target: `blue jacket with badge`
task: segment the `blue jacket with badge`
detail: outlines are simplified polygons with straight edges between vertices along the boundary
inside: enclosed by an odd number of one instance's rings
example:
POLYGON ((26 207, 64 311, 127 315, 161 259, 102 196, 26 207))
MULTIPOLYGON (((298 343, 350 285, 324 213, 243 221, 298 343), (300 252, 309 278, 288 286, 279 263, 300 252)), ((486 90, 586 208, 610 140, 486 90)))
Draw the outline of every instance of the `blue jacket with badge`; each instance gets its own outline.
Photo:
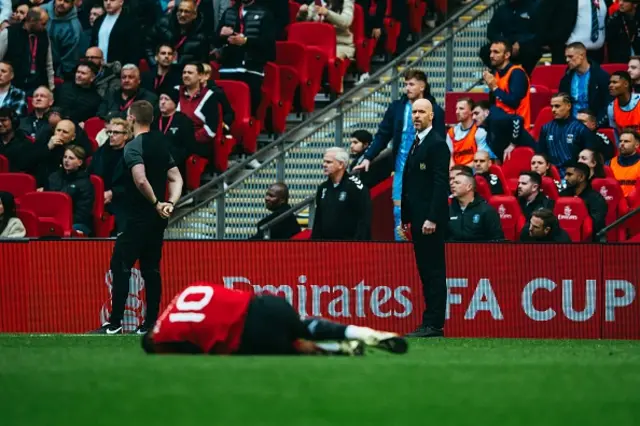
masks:
POLYGON ((474 199, 463 211, 457 199, 453 199, 449 208, 449 216, 447 241, 462 242, 478 242, 501 241, 505 239, 498 212, 482 198, 476 195, 474 199))

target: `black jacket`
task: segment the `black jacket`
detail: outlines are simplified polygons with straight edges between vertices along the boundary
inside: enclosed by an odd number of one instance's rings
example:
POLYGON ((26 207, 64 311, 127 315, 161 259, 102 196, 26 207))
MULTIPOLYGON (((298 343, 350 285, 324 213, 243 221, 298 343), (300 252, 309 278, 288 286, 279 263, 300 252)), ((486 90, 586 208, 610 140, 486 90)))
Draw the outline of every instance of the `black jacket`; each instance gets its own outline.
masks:
POLYGON ((152 129, 162 131, 170 140, 170 152, 178 166, 182 167, 187 157, 195 152, 196 143, 193 122, 185 115, 179 111, 175 111, 173 118, 167 118, 160 116, 155 119, 151 127, 152 129))
POLYGON ((449 219, 447 241, 468 242, 477 242, 500 241, 504 240, 504 235, 500 219, 498 212, 483 199, 480 197, 476 196, 463 212, 459 204, 458 200, 454 198, 449 208, 449 219))
MULTIPOLYGON (((270 228, 270 240, 286 240, 290 239, 301 231, 300 225, 298 223, 295 215, 291 214, 281 221, 270 228)), ((260 227, 281 215, 291 208, 291 207, 287 202, 257 223, 257 233, 249 239, 256 240, 261 240, 265 239, 264 232, 260 231, 260 227)))
POLYGON ((572 242, 567 232, 563 230, 560 226, 557 226, 550 231, 545 237, 541 238, 533 238, 529 233, 529 222, 523 228, 521 232, 520 239, 521 242, 537 242, 560 243, 570 243, 572 242))
POLYGON ((384 24, 384 20, 386 13, 387 1, 376 1, 375 14, 371 15, 369 13, 371 6, 372 0, 357 0, 354 2, 362 7, 364 13, 365 29, 365 36, 370 37, 372 30, 377 28, 382 29, 384 24))
POLYGON ((517 0, 514 2, 506 2, 498 7, 495 11, 491 20, 487 28, 487 37, 491 42, 500 39, 506 39, 512 43, 518 42, 520 44, 532 42, 537 38, 535 21, 537 4, 537 0, 517 0))
POLYGON ((146 49, 146 57, 150 64, 155 64, 155 51, 158 45, 162 43, 168 43, 174 47, 179 45, 177 52, 177 63, 180 69, 187 63, 192 61, 204 63, 208 63, 211 37, 210 32, 212 29, 206 27, 201 15, 198 16, 188 29, 184 33, 176 18, 177 6, 170 15, 162 17, 153 27, 147 36, 146 49))
MULTIPOLYGON (((607 116, 607 110, 609 105, 613 100, 609 94, 608 86, 610 77, 608 73, 601 68, 596 62, 589 61, 591 66, 590 71, 588 90, 589 101, 588 99, 589 109, 597 113, 597 127, 608 127, 607 116)), ((567 69, 567 71, 560 82, 559 91, 564 93, 571 94, 571 81, 576 71, 567 69)))
POLYGON ((524 126, 524 120, 521 116, 508 114, 498 107, 491 106, 489 115, 480 126, 487 131, 487 141, 492 151, 499 159, 503 158, 505 149, 512 143, 516 146, 524 146, 536 149, 537 143, 524 126))
POLYGON ((105 191, 112 190, 113 182, 114 172, 118 163, 122 160, 124 149, 113 149, 107 140, 94 154, 91 163, 88 169, 89 173, 100 177, 103 179, 105 191))
POLYGON ((402 223, 421 228, 426 219, 443 228, 447 225, 448 217, 448 196, 449 192, 448 173, 450 158, 450 152, 444 138, 432 129, 424 139, 407 158, 403 173, 403 180, 401 200, 401 215, 402 223))
MULTIPOLYGON (((585 189, 578 197, 583 200, 589 213, 589 214, 593 221, 593 235, 594 241, 596 240, 595 235, 606 226, 606 217, 608 209, 608 206, 605 200, 600 193, 592 189, 590 183, 587 183, 587 187, 585 189)), ((575 188, 567 188, 560 193, 560 197, 571 197, 575 196, 575 188)))
MULTIPOLYGON (((54 132, 47 126, 40 131, 32 148, 33 155, 31 164, 36 167, 32 172, 36 177, 39 186, 44 186, 48 179, 49 175, 58 170, 60 167, 66 146, 56 146, 53 150, 49 150, 48 143, 54 132)), ((84 149, 87 157, 93 156, 93 147, 85 132, 76 123, 76 139, 69 144, 78 145, 84 149)))
MULTIPOLYGON (((116 61, 123 65, 131 63, 137 65, 141 56, 141 51, 142 40, 140 35, 141 33, 138 21, 132 14, 123 10, 115 23, 109 37, 108 51, 105 57, 109 63, 116 61)), ((91 46, 98 46, 98 34, 106 15, 103 15, 94 22, 91 41, 91 46)))
POLYGON ((630 17, 617 11, 609 19, 606 26, 606 39, 608 55, 608 61, 611 63, 627 63, 631 55, 631 49, 633 48, 634 52, 640 52, 640 28, 638 24, 637 16, 630 17))
POLYGON ((476 175, 483 177, 489 186, 492 195, 496 195, 505 194, 500 180, 497 175, 487 172, 485 173, 479 174, 476 175))
POLYGON ((73 224, 84 224, 91 229, 93 226, 93 218, 92 214, 94 199, 94 189, 87 172, 81 170, 67 174, 61 167, 49 176, 45 189, 49 191, 55 191, 67 193, 72 198, 73 204, 73 224))
POLYGON ((31 142, 26 139, 24 133, 18 129, 15 133, 14 137, 7 145, 0 140, 0 155, 5 156, 9 162, 9 172, 25 172, 29 171, 32 161, 32 153, 33 147, 31 142))
POLYGON ((555 205, 555 201, 550 199, 545 195, 543 193, 539 192, 532 202, 528 203, 528 205, 524 198, 519 198, 518 201, 522 212, 527 222, 530 220, 532 214, 536 211, 543 208, 553 210, 555 205))
POLYGON ((247 38, 247 42, 241 46, 232 45, 227 43, 228 36, 220 37, 220 32, 223 26, 232 27, 235 32, 240 32, 239 8, 241 3, 236 1, 236 5, 229 8, 223 13, 215 35, 215 46, 222 49, 222 55, 220 60, 221 68, 245 68, 253 71, 263 72, 266 62, 275 60, 276 34, 276 26, 273 16, 267 8, 255 3, 244 8, 246 12, 244 20, 244 34, 247 38))
POLYGON ((26 91, 33 90, 42 85, 49 87, 47 68, 47 59, 50 46, 47 31, 34 33, 37 37, 38 42, 37 45, 35 74, 30 73, 31 58, 30 53, 29 34, 21 25, 12 25, 5 31, 8 31, 8 43, 6 53, 2 60, 12 64, 14 72, 13 84, 17 87, 26 91))
MULTIPOLYGON (((122 89, 121 89, 108 93, 103 99, 99 106, 96 116, 101 118, 106 121, 111 113, 125 119, 127 110, 125 106, 129 103, 122 98, 122 89)), ((157 115, 158 107, 158 96, 154 93, 147 90, 141 87, 134 97, 134 101, 145 100, 151 103, 154 107, 154 116, 157 115)))
POLYGON ((56 106, 62 108, 64 114, 68 116, 73 121, 77 123, 83 122, 90 118, 95 117, 102 99, 93 85, 87 88, 80 87, 74 82, 66 82, 55 89, 54 97, 56 106))
POLYGON ((316 196, 316 210, 311 238, 317 240, 357 240, 362 241, 371 239, 371 226, 372 208, 369 191, 360 181, 357 177, 345 174, 340 183, 335 187, 329 178, 319 186, 316 196))
POLYGON ((44 114, 42 118, 38 118, 33 111, 32 113, 20 119, 20 128, 24 133, 24 134, 35 138, 41 129, 48 126, 48 118, 49 116, 48 112, 44 114))
POLYGON ((172 65, 167 73, 162 77, 158 76, 157 69, 157 65, 151 66, 149 71, 145 72, 141 75, 141 87, 151 92, 155 93, 159 97, 162 92, 170 88, 173 88, 182 84, 181 72, 176 65, 172 65))

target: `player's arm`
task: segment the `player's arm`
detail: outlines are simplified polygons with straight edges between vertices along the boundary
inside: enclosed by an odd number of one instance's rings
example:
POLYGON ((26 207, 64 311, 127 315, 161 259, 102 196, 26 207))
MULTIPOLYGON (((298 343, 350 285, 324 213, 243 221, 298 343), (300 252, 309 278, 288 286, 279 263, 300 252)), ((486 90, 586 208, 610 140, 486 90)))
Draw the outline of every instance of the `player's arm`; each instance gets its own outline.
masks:
POLYGON ((144 164, 136 164, 131 170, 132 175, 135 185, 141 193, 150 203, 155 205, 158 200, 154 193, 152 188, 146 176, 144 164))
POLYGON ((177 167, 173 167, 167 171, 168 187, 168 202, 175 204, 181 196, 183 185, 183 180, 181 175, 177 167))

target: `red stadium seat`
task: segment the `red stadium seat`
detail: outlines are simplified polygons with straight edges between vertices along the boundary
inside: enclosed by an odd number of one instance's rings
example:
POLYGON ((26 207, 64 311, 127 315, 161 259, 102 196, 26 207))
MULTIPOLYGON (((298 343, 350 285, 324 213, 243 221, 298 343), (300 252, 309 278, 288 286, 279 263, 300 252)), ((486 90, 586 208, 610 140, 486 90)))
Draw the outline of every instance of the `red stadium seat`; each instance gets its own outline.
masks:
POLYGON ((359 72, 368 73, 371 68, 371 60, 377 44, 377 40, 371 37, 370 34, 365 34, 365 16, 361 5, 355 4, 353 21, 351 27, 351 31, 354 37, 354 44, 356 49, 355 56, 356 66, 359 72))
POLYGON ((530 90, 531 94, 530 95, 531 119, 534 123, 540 112, 546 107, 550 105, 551 98, 553 94, 546 86, 540 86, 532 85, 530 90))
POLYGON ((60 77, 54 77, 54 83, 55 87, 58 87, 64 83, 64 79, 60 77))
POLYGON ((293 1, 289 1, 288 6, 289 4, 289 10, 288 8, 289 14, 289 22, 292 23, 296 22, 296 19, 299 9, 301 5, 298 3, 293 1))
POLYGON ((300 88, 300 103, 311 107, 311 112, 315 106, 314 100, 315 93, 311 97, 309 89, 306 93, 302 86, 306 86, 308 82, 306 69, 307 69, 304 46, 299 43, 287 42, 276 42, 276 62, 279 66, 280 82, 280 96, 277 108, 273 110, 274 120, 274 127, 276 132, 283 132, 286 125, 286 118, 292 109, 296 91, 301 83, 305 82, 300 88), (310 95, 311 99, 307 99, 310 95))
POLYGON ((492 164, 489 169, 489 173, 494 175, 497 176, 497 177, 500 182, 503 189, 503 194, 508 194, 509 192, 509 183, 505 176, 501 166, 494 164, 492 164))
POLYGON ((11 193, 14 197, 18 206, 20 205, 20 200, 23 195, 36 190, 36 179, 31 175, 24 173, 2 173, 0 176, 0 191, 11 193))
POLYGON ((423 18, 426 12, 427 6, 425 1, 419 0, 408 0, 409 18, 408 25, 409 23, 409 30, 413 33, 420 34, 422 30, 422 26, 423 18))
POLYGON ((613 145, 614 151, 613 157, 615 157, 619 155, 618 150, 618 145, 616 141, 616 137, 614 129, 610 128, 602 128, 597 131, 605 135, 609 140, 612 145, 613 145))
POLYGON ((549 90, 553 92, 558 90, 561 79, 565 75, 567 67, 564 65, 551 65, 547 66, 539 65, 534 68, 531 77, 531 85, 537 85, 546 86, 549 90))
MULTIPOLYGON (((276 47, 276 62, 281 68, 281 74, 287 69, 283 66, 289 67, 297 72, 300 91, 300 106, 303 111, 309 112, 313 112, 315 108, 315 96, 321 90, 322 76, 328 59, 322 51, 316 48, 312 48, 306 49, 304 43, 290 42, 277 42, 276 47)), ((290 86, 282 86, 283 90, 290 90, 290 86)), ((282 99, 288 99, 283 94, 282 99)), ((281 81, 281 86, 283 85, 283 81, 281 81)))
POLYGON ((310 240, 311 238, 312 230, 310 229, 305 229, 300 232, 292 237, 291 239, 294 240, 310 240))
MULTIPOLYGON (((223 135, 223 122, 219 119, 218 126, 215 131, 215 136, 212 141, 213 145, 213 166, 217 172, 223 172, 227 170, 229 156, 236 142, 236 138, 230 135, 223 135)), ((185 162, 185 184, 188 190, 193 190, 200 187, 201 177, 204 171, 209 163, 209 159, 195 155, 190 155, 185 162)), ((222 117, 222 108, 219 104, 218 109, 219 117, 222 117)))
POLYGON ((72 234, 73 217, 72 208, 72 199, 68 194, 60 192, 32 192, 22 195, 20 209, 32 211, 38 218, 39 222, 39 232, 41 236, 47 236, 70 237, 72 234))
MULTIPOLYGON (((350 64, 350 59, 342 59, 337 57, 337 47, 336 30, 334 26, 328 23, 306 22, 298 22, 290 25, 288 33, 288 40, 301 43, 305 46, 307 51, 314 55, 321 54, 327 58, 327 71, 329 87, 335 93, 342 93, 343 89, 342 85, 342 81, 350 64)), ((320 68, 319 72, 323 72, 320 68)))
POLYGON ((535 153, 533 149, 528 147, 516 147, 511 153, 510 157, 502 164, 502 171, 506 179, 516 179, 516 183, 522 171, 531 171, 531 160, 535 153))
MULTIPOLYGON (((628 232, 630 237, 632 237, 640 235, 640 214, 637 214, 631 218, 627 220, 626 225, 628 232)), ((640 184, 638 184, 634 190, 627 196, 627 200, 628 204, 630 210, 634 210, 640 207, 640 184)))
POLYGON ((520 233, 525 223, 525 218, 522 213, 518 202, 515 197, 506 195, 494 195, 488 203, 496 209, 500 217, 502 227, 506 240, 515 241, 519 240, 520 233))
POLYGON ((550 106, 546 106, 540 111, 534 123, 534 126, 531 132, 532 137, 537 141, 538 141, 542 127, 546 124, 552 121, 553 119, 552 111, 550 106))
POLYGON ((252 154, 257 150, 257 137, 260 131, 259 123, 251 116, 251 104, 249 87, 246 83, 228 80, 219 80, 215 83, 223 89, 235 113, 235 118, 231 128, 231 132, 237 142, 243 146, 245 153, 252 154))
POLYGON ((39 223, 38 217, 32 211, 20 209, 17 209, 16 212, 18 217, 24 225, 26 232, 26 237, 31 238, 37 238, 40 236, 39 223))
POLYGON ((372 206, 372 240, 377 241, 394 241, 394 223, 393 210, 392 195, 393 177, 390 177, 371 188, 370 195, 372 206))
POLYGON ((545 176, 542 179, 541 190, 549 199, 553 200, 557 200, 559 197, 559 193, 558 188, 553 178, 545 176))
MULTIPOLYGON (((607 203, 608 209, 605 223, 608 226, 620 217, 626 214, 629 210, 627 202, 623 195, 622 190, 617 180, 610 178, 597 178, 592 180, 592 188, 600 193, 607 203)), ((627 239, 626 226, 622 225, 612 230, 607 233, 607 241, 623 241, 627 239)))
POLYGON ((94 189, 94 194, 95 194, 93 207, 94 227, 94 233, 97 238, 107 238, 110 236, 115 224, 115 218, 107 212, 105 211, 104 196, 104 191, 105 191, 103 179, 96 175, 90 175, 90 179, 94 189))
MULTIPOLYGON (((398 40, 401 30, 401 22, 393 18, 391 15, 393 3, 393 0, 387 0, 386 16, 384 19, 383 23, 386 36, 385 43, 384 47, 386 52, 391 55, 395 54, 397 49, 398 40)), ((377 0, 380 1, 386 1, 384 0, 377 0)))
POLYGON ((602 64, 601 67, 604 71, 611 75, 615 72, 622 71, 627 71, 628 69, 628 64, 624 63, 610 63, 608 64, 602 64))
POLYGON ((453 125, 457 123, 455 108, 458 101, 463 98, 469 98, 476 102, 483 100, 489 100, 489 94, 482 92, 447 92, 445 95, 445 123, 448 125, 453 125))
POLYGON ((562 180, 562 179, 558 170, 556 166, 552 165, 551 165, 549 169, 549 173, 551 174, 552 179, 553 179, 558 182, 561 182, 562 180))
POLYGON ((105 128, 105 122, 101 118, 97 117, 93 117, 86 120, 84 125, 84 129, 88 137, 92 144, 95 151, 98 147, 97 139, 97 135, 105 128))
POLYGON ((591 241, 593 228, 592 220, 584 203, 579 197, 559 197, 554 208, 554 213, 557 217, 560 225, 568 234, 573 242, 586 241, 591 241))
POLYGON ((29 115, 33 113, 34 109, 33 102, 33 98, 34 97, 30 96, 28 97, 27 98, 27 108, 28 106, 27 112, 29 115))
POLYGON ((6 156, 0 155, 0 173, 4 173, 9 172, 9 162, 6 156))
POLYGON ((267 111, 277 105, 280 95, 280 84, 279 69, 278 65, 272 62, 267 62, 264 69, 264 77, 261 90, 262 94, 261 102, 257 111, 257 119, 262 123, 261 127, 264 127, 267 115, 267 111))
POLYGON ((149 71, 150 69, 149 65, 146 59, 140 59, 138 66, 140 73, 144 73, 149 71))
POLYGON ((484 177, 479 176, 475 176, 476 184, 476 193, 479 195, 488 202, 491 199, 492 195, 491 190, 488 183, 484 177))

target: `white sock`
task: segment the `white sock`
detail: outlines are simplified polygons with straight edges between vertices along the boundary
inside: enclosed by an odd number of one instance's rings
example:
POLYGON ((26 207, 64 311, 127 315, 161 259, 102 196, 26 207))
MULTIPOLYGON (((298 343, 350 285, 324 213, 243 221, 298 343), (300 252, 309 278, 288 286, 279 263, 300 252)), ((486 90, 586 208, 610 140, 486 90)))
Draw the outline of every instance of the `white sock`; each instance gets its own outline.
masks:
POLYGON ((370 333, 370 329, 368 328, 351 325, 346 327, 345 334, 345 338, 349 340, 364 340, 370 333))
POLYGON ((324 350, 333 353, 340 352, 340 344, 337 342, 315 342, 315 345, 324 350))

